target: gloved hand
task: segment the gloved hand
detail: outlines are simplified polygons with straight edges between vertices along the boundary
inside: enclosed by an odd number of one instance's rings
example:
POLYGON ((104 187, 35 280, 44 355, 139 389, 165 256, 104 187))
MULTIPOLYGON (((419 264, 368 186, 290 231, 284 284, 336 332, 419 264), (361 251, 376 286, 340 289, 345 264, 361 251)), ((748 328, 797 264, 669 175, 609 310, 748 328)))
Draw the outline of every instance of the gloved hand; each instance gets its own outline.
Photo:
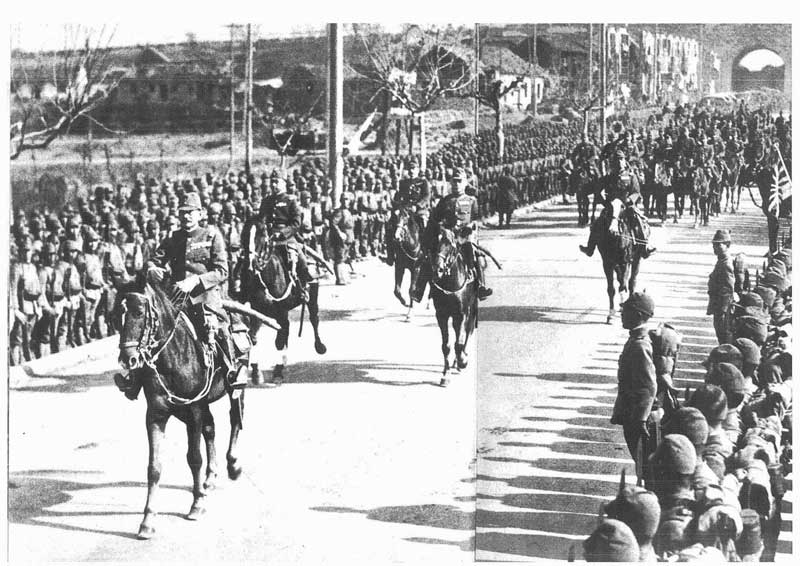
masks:
POLYGON ((152 281, 157 283, 162 281, 165 277, 166 271, 164 268, 155 267, 151 267, 148 271, 148 278, 152 281))
POLYGON ((200 281, 199 276, 195 275, 190 275, 183 280, 176 283, 176 287, 181 291, 185 293, 189 293, 198 285, 200 281))

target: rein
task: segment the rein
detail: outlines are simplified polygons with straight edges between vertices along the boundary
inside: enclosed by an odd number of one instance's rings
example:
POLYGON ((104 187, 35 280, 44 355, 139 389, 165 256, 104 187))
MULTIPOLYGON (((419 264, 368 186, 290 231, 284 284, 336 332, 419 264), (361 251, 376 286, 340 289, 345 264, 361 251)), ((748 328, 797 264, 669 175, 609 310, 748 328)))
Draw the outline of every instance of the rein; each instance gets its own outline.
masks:
MULTIPOLYGON (((286 270, 287 287, 282 296, 278 297, 273 296, 270 292, 266 282, 264 281, 261 268, 256 268, 255 270, 257 279, 263 287, 266 298, 272 302, 279 302, 288 298, 294 289, 295 283, 293 279, 289 274, 288 269, 286 270)), ((264 264, 273 253, 273 249, 276 244, 271 244, 267 249, 262 251, 261 258, 264 258, 264 264)), ((286 244, 278 244, 281 245, 286 246, 286 244)), ((280 262, 280 258, 278 258, 279 264, 280 262)))
POLYGON ((160 324, 149 297, 142 293, 132 292, 128 295, 135 295, 141 297, 146 305, 144 329, 141 338, 137 341, 120 342, 120 349, 135 345, 137 353, 141 356, 142 360, 155 374, 157 382, 167 395, 167 402, 176 405, 188 405, 196 402, 208 395, 212 385, 213 369, 213 364, 209 364, 206 373, 206 380, 203 388, 199 394, 190 399, 184 398, 174 394, 166 384, 156 367, 157 362, 161 354, 174 337, 179 321, 183 320, 189 329, 191 323, 183 310, 179 311, 178 319, 165 340, 154 352, 150 352, 158 343, 155 333, 160 324))
MULTIPOLYGON (((438 253, 436 258, 445 260, 445 267, 443 268, 447 274, 451 274, 459 256, 458 246, 454 246, 454 251, 448 254, 438 253)), ((450 290, 445 289, 436 282, 435 278, 431 278, 430 284, 441 292, 448 295, 452 295, 460 293, 467 285, 474 281, 474 278, 471 274, 466 277, 464 282, 458 289, 450 290)))

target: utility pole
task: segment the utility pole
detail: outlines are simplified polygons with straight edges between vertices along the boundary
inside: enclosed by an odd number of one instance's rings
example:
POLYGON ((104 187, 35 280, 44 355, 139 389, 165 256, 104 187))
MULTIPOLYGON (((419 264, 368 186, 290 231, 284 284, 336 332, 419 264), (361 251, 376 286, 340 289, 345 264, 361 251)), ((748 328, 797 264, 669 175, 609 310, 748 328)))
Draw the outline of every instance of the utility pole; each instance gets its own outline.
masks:
POLYGON ((338 204, 342 189, 343 163, 342 159, 343 139, 343 77, 342 73, 343 63, 343 55, 342 32, 340 25, 336 23, 328 23, 327 27, 328 45, 328 155, 328 170, 334 206, 338 204))
POLYGON ((229 139, 229 168, 233 168, 235 151, 235 87, 234 58, 234 30, 240 26, 234 24, 229 24, 230 33, 229 52, 230 67, 229 86, 230 90, 229 103, 230 130, 229 139))
POLYGON ((249 175, 251 171, 253 146, 253 134, 252 127, 253 105, 252 97, 253 85, 253 56, 252 33, 252 24, 247 23, 247 59, 246 80, 245 103, 245 136, 246 140, 245 159, 245 172, 249 175))
POLYGON ((480 88, 479 81, 480 44, 480 24, 476 23, 474 27, 474 88, 474 92, 475 96, 474 101, 474 134, 477 136, 479 132, 479 122, 480 104, 478 99, 479 89, 480 88))
POLYGON ((653 53, 653 101, 657 103, 658 97, 659 67, 659 50, 660 42, 658 34, 658 24, 655 24, 655 32, 654 37, 655 37, 653 53))
POLYGON ((607 27, 606 23, 601 24, 600 67, 600 80, 601 120, 601 149, 606 143, 606 117, 607 95, 607 27))
POLYGON ((532 109, 532 113, 535 118, 537 115, 537 110, 538 106, 536 92, 536 68, 538 63, 537 52, 537 26, 534 22, 533 26, 532 41, 532 62, 534 71, 533 76, 533 86, 532 109))
POLYGON ((588 27, 588 91, 590 95, 592 90, 593 68, 593 24, 589 22, 588 27))

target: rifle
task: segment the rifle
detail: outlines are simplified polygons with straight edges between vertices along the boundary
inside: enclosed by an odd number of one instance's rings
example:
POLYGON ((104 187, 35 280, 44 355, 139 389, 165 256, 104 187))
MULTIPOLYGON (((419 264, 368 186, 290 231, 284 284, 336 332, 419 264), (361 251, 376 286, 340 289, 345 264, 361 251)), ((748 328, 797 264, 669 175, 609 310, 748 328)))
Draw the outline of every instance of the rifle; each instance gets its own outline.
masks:
POLYGON ((492 259, 492 260, 498 268, 502 270, 502 266, 494 256, 486 249, 478 244, 473 242, 474 247, 481 252, 487 256, 492 259))

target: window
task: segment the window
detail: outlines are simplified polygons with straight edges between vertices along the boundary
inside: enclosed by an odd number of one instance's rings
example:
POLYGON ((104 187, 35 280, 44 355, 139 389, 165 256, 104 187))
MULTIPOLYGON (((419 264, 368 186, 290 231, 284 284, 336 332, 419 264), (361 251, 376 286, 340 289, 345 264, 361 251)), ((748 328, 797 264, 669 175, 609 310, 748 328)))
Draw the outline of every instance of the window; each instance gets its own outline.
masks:
POLYGON ((159 94, 160 100, 165 101, 168 99, 168 88, 167 84, 160 84, 159 87, 159 94))

